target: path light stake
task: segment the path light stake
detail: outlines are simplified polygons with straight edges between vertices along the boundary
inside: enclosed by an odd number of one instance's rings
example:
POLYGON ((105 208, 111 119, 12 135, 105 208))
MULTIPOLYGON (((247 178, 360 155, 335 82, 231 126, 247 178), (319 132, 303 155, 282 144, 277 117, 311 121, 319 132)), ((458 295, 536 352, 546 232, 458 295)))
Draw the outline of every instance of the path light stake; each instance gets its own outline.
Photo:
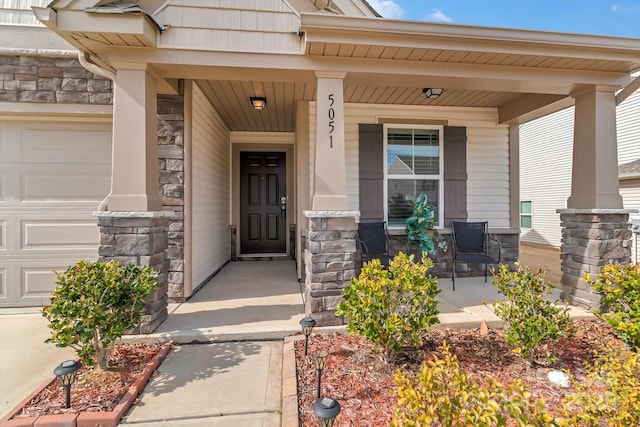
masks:
POLYGON ((75 381, 77 371, 83 366, 80 362, 73 360, 68 360, 63 362, 54 369, 54 373, 58 378, 61 384, 65 387, 66 397, 66 409, 70 408, 71 404, 70 393, 71 386, 75 381))
POLYGON ((340 405, 338 401, 329 397, 323 397, 317 399, 313 404, 313 408, 314 412, 318 418, 320 427, 332 427, 336 418, 340 412, 340 405))
POLYGON ((307 316, 302 319, 299 322, 302 328, 302 331, 305 336, 305 348, 304 355, 307 356, 308 350, 308 343, 309 337, 311 334, 313 328, 316 324, 315 320, 308 316, 307 316))
POLYGON ((328 355, 327 351, 323 350, 315 353, 314 356, 314 365, 317 372, 317 398, 320 398, 321 384, 321 378, 323 369, 325 368, 328 355))

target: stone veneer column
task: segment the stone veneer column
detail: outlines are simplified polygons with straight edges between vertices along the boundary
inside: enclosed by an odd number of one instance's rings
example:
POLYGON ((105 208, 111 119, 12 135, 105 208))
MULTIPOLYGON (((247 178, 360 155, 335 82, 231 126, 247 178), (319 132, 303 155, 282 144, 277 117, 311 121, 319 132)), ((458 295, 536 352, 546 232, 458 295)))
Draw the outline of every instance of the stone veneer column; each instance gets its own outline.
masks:
POLYGON ((171 213, 160 211, 126 212, 118 212, 100 211, 93 214, 98 218, 100 232, 99 261, 106 261, 115 260, 123 264, 135 264, 143 266, 149 266, 161 273, 158 282, 158 287, 147 299, 140 325, 135 332, 144 334, 153 332, 155 328, 167 318, 167 293, 168 285, 167 281, 168 263, 166 252, 168 245, 167 226, 171 213))
POLYGON ((574 305, 581 306, 591 310, 600 308, 600 295, 595 293, 584 279, 584 274, 588 273, 596 277, 604 265, 611 263, 629 263, 631 258, 631 235, 629 219, 629 214, 636 211, 628 209, 577 209, 561 209, 557 211, 560 215, 562 230, 561 264, 562 272, 562 297, 574 305))
POLYGON ((343 323, 342 318, 336 317, 334 313, 339 303, 342 299, 343 290, 355 275, 355 263, 357 220, 360 215, 358 211, 304 211, 305 215, 308 219, 308 231, 309 235, 305 255, 306 278, 305 285, 305 311, 314 318, 319 326, 338 325, 343 323))

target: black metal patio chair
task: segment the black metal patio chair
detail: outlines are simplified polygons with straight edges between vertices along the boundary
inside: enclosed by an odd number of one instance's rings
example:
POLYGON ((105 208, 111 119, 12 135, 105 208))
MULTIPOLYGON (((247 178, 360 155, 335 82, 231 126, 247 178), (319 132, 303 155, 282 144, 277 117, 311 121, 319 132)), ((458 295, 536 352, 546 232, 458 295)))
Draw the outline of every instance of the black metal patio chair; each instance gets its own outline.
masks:
POLYGON ((487 282, 488 270, 488 264, 499 264, 501 261, 501 246, 500 241, 493 237, 488 231, 488 222, 464 222, 452 221, 451 226, 452 231, 451 236, 452 241, 453 257, 452 275, 453 289, 455 292, 456 262, 464 262, 470 264, 485 264, 485 283, 487 282), (489 254, 489 240, 496 241, 498 248, 498 254, 497 259, 489 254))
POLYGON ((361 260, 363 264, 374 259, 380 259, 382 265, 388 267, 392 257, 389 243, 391 239, 405 244, 405 253, 408 253, 408 244, 405 240, 389 235, 385 221, 369 221, 359 223, 356 239, 360 247, 361 253, 361 260))

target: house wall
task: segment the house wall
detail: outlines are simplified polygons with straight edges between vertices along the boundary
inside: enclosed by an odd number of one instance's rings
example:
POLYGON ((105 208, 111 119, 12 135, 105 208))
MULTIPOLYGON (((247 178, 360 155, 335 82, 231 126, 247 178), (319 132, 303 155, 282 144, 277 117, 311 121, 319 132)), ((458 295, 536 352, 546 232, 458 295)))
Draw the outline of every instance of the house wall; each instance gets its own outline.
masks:
POLYGON ((159 47, 218 50, 241 51, 278 52, 300 53, 302 49, 302 38, 297 35, 300 25, 300 18, 287 2, 280 0, 212 0, 208 1, 174 0, 156 15, 157 22, 171 25, 171 30, 163 33, 159 36, 159 47))
MULTIPOLYGON (((414 123, 441 122, 451 126, 467 126, 467 177, 468 220, 488 220, 491 228, 510 228, 509 181, 509 127, 498 125, 496 111, 490 108, 412 107, 389 105, 355 104, 345 104, 346 177, 347 183, 346 189, 350 210, 359 210, 359 174, 358 155, 359 143, 358 124, 363 123, 414 123)), ((309 162, 313 164, 315 145, 315 104, 310 102, 309 151, 309 162)), ((310 169, 311 195, 313 192, 313 177, 310 169)))
POLYGON ((36 19, 31 7, 46 7, 52 0, 0 0, 0 24, 25 25, 29 25, 33 26, 37 25, 41 25, 36 19))
POLYGON ((192 84, 191 131, 191 206, 190 213, 191 235, 191 283, 194 290, 203 283, 230 259, 229 229, 230 219, 230 132, 197 84, 192 84))
MULTIPOLYGON (((574 108, 569 108, 522 125, 520 130, 521 142, 521 165, 520 170, 521 194, 520 199, 532 201, 532 228, 521 230, 521 239, 525 242, 560 247, 561 241, 560 218, 555 209, 564 209, 571 190, 572 151, 573 142, 574 108)), ((637 91, 617 107, 618 164, 626 163, 640 158, 640 91, 637 91)), ((636 194, 637 181, 620 182, 620 190, 625 208, 640 208, 636 194)), ((640 218, 639 214, 631 214, 630 218, 640 218)))

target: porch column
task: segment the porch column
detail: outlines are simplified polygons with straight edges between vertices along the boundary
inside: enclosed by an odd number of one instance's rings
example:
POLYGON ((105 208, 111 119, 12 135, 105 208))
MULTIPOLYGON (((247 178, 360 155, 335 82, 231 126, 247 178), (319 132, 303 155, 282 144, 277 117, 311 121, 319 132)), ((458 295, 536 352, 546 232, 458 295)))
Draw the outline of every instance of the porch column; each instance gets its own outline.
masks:
POLYGON ((312 199, 312 210, 348 210, 348 200, 346 194, 346 170, 345 155, 344 122, 343 81, 346 73, 341 72, 315 72, 318 79, 317 86, 315 148, 314 193, 312 199))
POLYGON ((584 279, 585 272, 597 277, 603 265, 616 262, 629 263, 631 255, 631 235, 629 220, 630 210, 623 209, 623 202, 619 190, 617 155, 615 88, 589 87, 572 95, 575 99, 575 118, 571 194, 567 201, 567 209, 559 209, 562 231, 561 263, 563 272, 562 281, 563 297, 573 304, 592 309, 600 308, 600 296, 593 291, 584 279))
POLYGON ((145 64, 138 69, 121 69, 117 70, 114 92, 113 117, 112 176, 111 192, 105 201, 107 211, 143 211, 162 210, 162 201, 159 195, 158 151, 157 146, 157 105, 155 81, 145 64))
POLYGON ((168 261, 166 255, 168 244, 168 221, 172 213, 163 211, 163 204, 159 192, 157 108, 156 83, 146 66, 134 67, 128 65, 117 70, 114 91, 113 116, 112 166, 111 191, 96 213, 100 230, 99 260, 104 261, 115 260, 123 264, 133 264, 149 266, 160 272, 158 288, 147 298, 141 323, 135 331, 139 333, 151 333, 167 316, 167 286, 168 261))
POLYGON ((338 325, 343 323, 343 319, 335 316, 336 307, 342 300, 343 289, 347 286, 355 275, 355 262, 357 221, 360 213, 356 211, 305 211, 304 215, 308 218, 308 246, 305 252, 305 311, 316 321, 319 326, 338 325))

